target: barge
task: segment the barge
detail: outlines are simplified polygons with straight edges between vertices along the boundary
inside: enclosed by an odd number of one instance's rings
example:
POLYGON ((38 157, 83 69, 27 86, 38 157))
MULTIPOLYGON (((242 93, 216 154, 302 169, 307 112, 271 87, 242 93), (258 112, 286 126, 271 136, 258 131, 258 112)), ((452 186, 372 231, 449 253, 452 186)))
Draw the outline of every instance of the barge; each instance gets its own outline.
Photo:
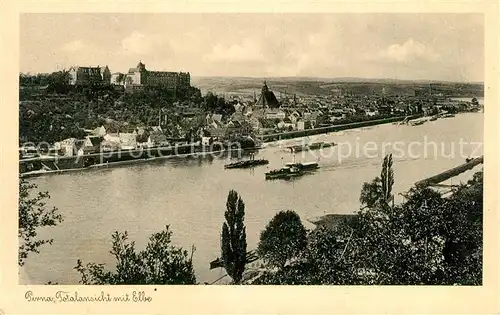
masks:
POLYGON ((316 143, 301 145, 289 146, 288 149, 292 152, 299 152, 309 150, 314 150, 331 147, 335 146, 336 144, 332 142, 314 142, 316 143))
POLYGON ((269 163, 269 161, 264 159, 259 159, 255 160, 251 159, 253 160, 245 160, 227 164, 223 166, 226 169, 244 168, 248 168, 257 166, 270 164, 269 163))

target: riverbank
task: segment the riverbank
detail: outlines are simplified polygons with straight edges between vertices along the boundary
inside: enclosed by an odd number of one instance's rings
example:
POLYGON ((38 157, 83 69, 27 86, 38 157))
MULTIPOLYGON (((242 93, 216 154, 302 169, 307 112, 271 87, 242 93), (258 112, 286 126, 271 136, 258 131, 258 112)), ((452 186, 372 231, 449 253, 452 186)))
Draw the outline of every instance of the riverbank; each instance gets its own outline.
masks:
POLYGON ((149 148, 143 148, 130 150, 104 151, 82 155, 72 156, 46 156, 23 159, 19 159, 19 172, 22 177, 31 176, 37 176, 47 174, 55 174, 70 171, 74 171, 127 164, 151 161, 162 158, 174 157, 181 158, 221 154, 224 152, 232 152, 242 150, 257 150, 258 148, 253 140, 251 145, 236 141, 233 143, 224 144, 216 142, 211 145, 205 146, 198 143, 193 143, 170 146, 149 148))
MULTIPOLYGON (((181 154, 173 154, 165 156, 158 156, 140 159, 140 158, 129 160, 110 162, 109 161, 95 164, 85 167, 50 170, 37 170, 18 174, 22 178, 28 178, 46 175, 66 174, 67 173, 88 171, 105 169, 118 167, 126 165, 131 165, 147 163, 170 159, 178 159, 197 158, 211 160, 213 159, 215 155, 226 156, 239 152, 244 156, 248 155, 248 152, 254 152, 260 149, 260 147, 256 147, 252 148, 246 149, 237 150, 239 149, 209 151, 203 152, 197 152, 181 154)), ((101 157, 101 154, 94 154, 94 157, 101 157)), ((55 159, 51 161, 55 163, 55 159)))
POLYGON ((418 118, 423 116, 423 114, 414 114, 416 115, 402 116, 392 117, 380 119, 338 125, 334 125, 323 127, 311 129, 272 134, 264 135, 258 137, 261 141, 266 142, 278 141, 278 140, 298 138, 303 137, 340 131, 359 128, 377 125, 392 123, 404 120, 405 119, 413 119, 418 118))

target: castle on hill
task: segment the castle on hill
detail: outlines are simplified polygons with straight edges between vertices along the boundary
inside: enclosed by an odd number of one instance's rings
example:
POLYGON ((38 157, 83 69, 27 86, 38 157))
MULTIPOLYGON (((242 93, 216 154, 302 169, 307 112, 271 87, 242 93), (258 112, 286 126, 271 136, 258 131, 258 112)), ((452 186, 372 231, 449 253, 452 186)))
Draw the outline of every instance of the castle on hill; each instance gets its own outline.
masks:
POLYGON ((158 71, 153 71, 146 69, 145 63, 139 62, 135 68, 130 68, 126 74, 118 72, 111 73, 108 66, 102 67, 85 67, 79 66, 71 67, 69 71, 69 84, 75 86, 87 86, 92 83, 103 84, 121 85, 128 89, 139 89, 145 87, 162 87, 174 89, 190 88, 190 72, 184 72, 158 71))

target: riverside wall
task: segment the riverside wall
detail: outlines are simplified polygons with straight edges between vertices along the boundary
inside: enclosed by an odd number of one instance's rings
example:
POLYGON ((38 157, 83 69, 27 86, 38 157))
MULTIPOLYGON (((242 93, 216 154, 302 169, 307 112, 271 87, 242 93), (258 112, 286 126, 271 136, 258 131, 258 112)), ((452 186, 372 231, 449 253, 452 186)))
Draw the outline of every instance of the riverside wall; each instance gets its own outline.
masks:
POLYGON ((413 119, 424 116, 421 114, 415 114, 417 115, 402 116, 385 118, 381 119, 358 122, 346 124, 329 126, 299 131, 295 131, 280 133, 264 135, 259 136, 259 139, 264 142, 269 142, 281 140, 286 139, 290 139, 309 136, 345 130, 377 125, 391 123, 401 121, 405 119, 413 119))

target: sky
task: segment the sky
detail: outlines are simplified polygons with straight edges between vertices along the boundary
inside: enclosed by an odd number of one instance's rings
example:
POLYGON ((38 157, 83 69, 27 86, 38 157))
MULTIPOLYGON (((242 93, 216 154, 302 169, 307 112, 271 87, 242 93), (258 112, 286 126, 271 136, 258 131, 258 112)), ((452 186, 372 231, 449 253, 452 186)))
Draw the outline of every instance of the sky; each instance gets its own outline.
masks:
POLYGON ((189 71, 192 76, 283 77, 314 77, 331 78, 348 77, 479 82, 484 81, 484 20, 481 14, 373 14, 345 13, 323 14, 264 14, 260 13, 232 14, 199 13, 183 14, 178 13, 158 14, 21 14, 20 21, 20 71, 24 73, 50 72, 76 66, 108 66, 112 72, 126 72, 141 60, 148 70, 167 71, 189 71))

